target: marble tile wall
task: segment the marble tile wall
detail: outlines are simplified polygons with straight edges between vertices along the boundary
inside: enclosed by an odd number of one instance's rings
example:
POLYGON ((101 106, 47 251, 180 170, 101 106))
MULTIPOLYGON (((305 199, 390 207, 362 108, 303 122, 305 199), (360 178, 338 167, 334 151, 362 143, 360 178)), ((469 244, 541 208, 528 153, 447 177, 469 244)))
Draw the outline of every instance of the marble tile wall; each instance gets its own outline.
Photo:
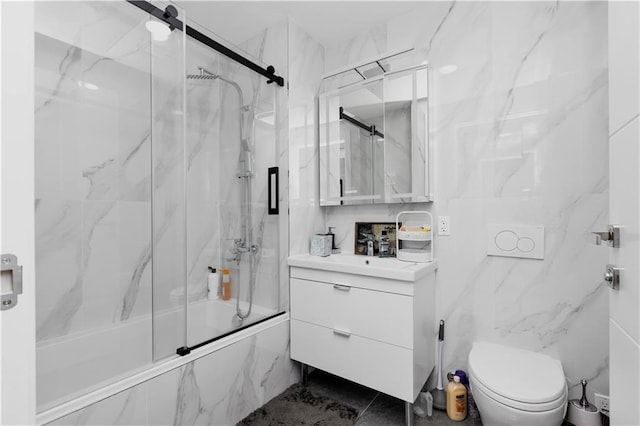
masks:
POLYGON ((293 21, 289 21, 289 112, 290 116, 289 137, 289 163, 290 167, 289 188, 289 227, 291 236, 289 240, 289 254, 309 253, 309 235, 326 232, 324 213, 319 204, 319 186, 317 132, 317 96, 319 92, 321 76, 325 69, 325 55, 324 48, 305 32, 293 21))
MULTIPOLYGON (((433 153, 435 203, 429 204, 400 204, 319 208, 315 205, 317 186, 306 185, 295 202, 305 207, 296 215, 292 198, 291 228, 301 230, 291 240, 291 253, 305 252, 309 234, 335 225, 338 245, 348 252, 353 249, 353 226, 355 221, 393 221, 400 210, 428 210, 435 215, 450 215, 452 235, 435 239, 435 256, 438 260, 437 316, 446 320, 444 369, 464 368, 473 340, 488 340, 550 354, 562 360, 573 398, 578 392, 576 384, 582 377, 590 381, 589 391, 608 392, 608 369, 607 290, 601 279, 607 249, 593 244, 590 231, 606 227, 608 218, 607 113, 607 11, 605 2, 437 2, 417 5, 415 12, 395 18, 339 46, 324 46, 326 71, 381 53, 413 46, 427 53, 430 65, 430 141, 433 153), (545 225, 545 257, 544 261, 486 256, 487 225, 494 222, 545 225), (444 74, 439 71, 444 65, 457 65, 455 73, 444 74)), ((292 175, 318 173, 291 162, 292 175)), ((317 167, 315 159, 305 164, 317 167)), ((299 185, 293 177, 290 186, 299 185)))
MULTIPOLYGON (((118 358, 119 345, 104 345, 102 354, 94 354, 92 350, 68 353, 60 357, 46 347, 59 339, 68 340, 105 327, 113 327, 151 315, 151 184, 150 137, 153 114, 150 97, 149 32, 144 28, 142 16, 127 4, 93 2, 74 5, 68 3, 46 2, 35 6, 35 87, 35 162, 36 272, 37 276, 36 315, 38 348, 45 348, 37 352, 38 391, 37 402, 40 408, 58 398, 145 364, 151 360, 150 339, 136 339, 129 348, 131 355, 125 363, 114 362, 114 368, 95 369, 89 374, 77 373, 72 381, 68 379, 69 370, 75 365, 82 368, 89 359, 118 358)), ((166 89, 170 84, 163 74, 156 82, 166 89)))
POLYGON ((149 134, 150 130, 149 67, 144 61, 140 46, 148 37, 129 13, 115 4, 86 4, 79 8, 85 16, 108 14, 106 20, 122 18, 130 20, 128 28, 118 28, 120 41, 96 41, 89 36, 94 28, 69 25, 58 34, 50 33, 56 4, 38 4, 36 11, 36 215, 38 263, 38 340, 42 341, 94 326, 98 323, 116 321, 150 310, 150 297, 125 299, 127 293, 143 293, 150 284, 148 274, 144 274, 146 253, 150 251, 150 193, 149 134), (129 217, 131 221, 120 221, 123 216, 129 217))

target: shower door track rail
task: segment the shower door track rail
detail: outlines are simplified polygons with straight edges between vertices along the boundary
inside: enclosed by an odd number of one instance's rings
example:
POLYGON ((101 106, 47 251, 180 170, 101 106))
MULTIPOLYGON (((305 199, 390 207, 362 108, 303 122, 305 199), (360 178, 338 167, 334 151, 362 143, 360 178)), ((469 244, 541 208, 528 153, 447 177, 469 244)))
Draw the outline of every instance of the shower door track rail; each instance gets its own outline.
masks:
POLYGON ((339 119, 343 119, 368 132, 373 136, 374 135, 384 138, 384 134, 377 130, 376 129, 375 125, 368 125, 352 117, 343 111, 345 110, 341 105, 339 108, 339 119))
POLYGON ((274 82, 279 86, 284 87, 284 78, 275 74, 275 68, 270 64, 266 69, 216 41, 188 25, 186 25, 171 13, 176 13, 176 9, 169 5, 164 11, 148 2, 143 0, 125 0, 129 3, 135 6, 168 24, 171 30, 176 29, 186 32, 187 35, 233 60, 267 78, 267 85, 274 82))
POLYGON ((285 314, 287 311, 283 311, 264 318, 258 321, 248 324, 225 333, 192 346, 185 346, 181 347, 176 350, 176 354, 182 356, 188 355, 191 351, 197 349, 214 342, 245 329, 249 328, 285 314))

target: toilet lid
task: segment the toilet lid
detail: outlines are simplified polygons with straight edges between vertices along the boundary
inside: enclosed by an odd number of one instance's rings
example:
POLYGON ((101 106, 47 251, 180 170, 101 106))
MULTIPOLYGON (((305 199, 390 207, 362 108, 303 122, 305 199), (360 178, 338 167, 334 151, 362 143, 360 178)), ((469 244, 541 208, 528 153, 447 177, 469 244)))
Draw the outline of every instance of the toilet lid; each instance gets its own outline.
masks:
POLYGON ((538 353, 486 342, 476 342, 469 355, 469 365, 470 375, 490 391, 504 398, 522 403, 537 404, 542 404, 555 401, 564 397, 566 392, 565 376, 560 362, 546 355, 538 353))

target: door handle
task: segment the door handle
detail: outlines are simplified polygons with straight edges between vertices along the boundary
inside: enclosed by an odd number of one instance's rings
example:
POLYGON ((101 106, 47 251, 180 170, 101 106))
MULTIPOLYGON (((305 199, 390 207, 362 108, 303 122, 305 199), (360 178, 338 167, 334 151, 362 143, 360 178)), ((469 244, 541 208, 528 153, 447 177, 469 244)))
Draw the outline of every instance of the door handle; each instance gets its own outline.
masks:
POLYGON ((22 266, 17 263, 18 261, 16 256, 12 254, 2 254, 0 263, 1 267, 1 282, 0 305, 0 310, 7 310, 12 308, 18 304, 18 295, 22 293, 22 266))
POLYGON ((605 271, 604 275, 604 279, 613 290, 619 290, 620 284, 620 269, 615 267, 614 265, 608 264, 605 271))

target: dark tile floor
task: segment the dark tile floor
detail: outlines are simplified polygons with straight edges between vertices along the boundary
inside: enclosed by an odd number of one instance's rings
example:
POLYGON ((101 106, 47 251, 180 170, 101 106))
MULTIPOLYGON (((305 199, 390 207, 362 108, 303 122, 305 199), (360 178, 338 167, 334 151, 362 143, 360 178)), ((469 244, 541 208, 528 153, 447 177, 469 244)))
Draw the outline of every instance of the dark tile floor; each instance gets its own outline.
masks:
MULTIPOLYGON (((359 413, 356 424, 360 426, 405 425, 405 404, 402 400, 394 398, 371 389, 332 375, 320 370, 315 370, 308 375, 308 386, 311 391, 328 396, 344 404, 357 409, 359 413)), ((414 415, 413 420, 415 426, 432 425, 442 426, 451 425, 463 425, 482 426, 481 420, 468 418, 461 422, 456 422, 449 419, 444 411, 433 410, 433 416, 424 418, 414 415)))

